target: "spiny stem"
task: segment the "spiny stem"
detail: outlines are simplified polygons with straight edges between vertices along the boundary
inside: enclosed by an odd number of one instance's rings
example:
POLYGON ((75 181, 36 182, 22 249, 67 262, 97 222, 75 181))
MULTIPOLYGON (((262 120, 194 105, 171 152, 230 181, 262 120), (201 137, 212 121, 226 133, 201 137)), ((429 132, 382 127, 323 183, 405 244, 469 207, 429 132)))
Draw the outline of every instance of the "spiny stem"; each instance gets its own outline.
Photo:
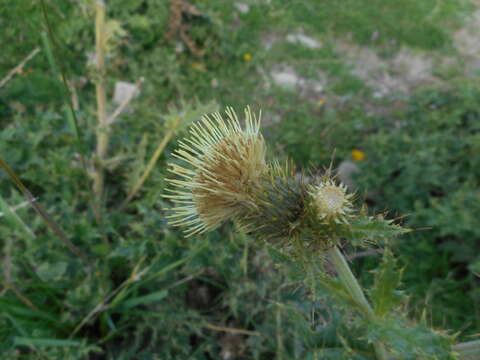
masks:
MULTIPOLYGON (((329 250, 328 254, 331 261, 334 266, 340 280, 350 294, 358 303, 363 309, 369 318, 373 321, 375 320, 375 315, 358 282, 351 270, 345 258, 336 245, 333 248, 329 250)), ((374 348, 378 360, 387 360, 387 355, 384 345, 380 342, 374 342, 374 348)))

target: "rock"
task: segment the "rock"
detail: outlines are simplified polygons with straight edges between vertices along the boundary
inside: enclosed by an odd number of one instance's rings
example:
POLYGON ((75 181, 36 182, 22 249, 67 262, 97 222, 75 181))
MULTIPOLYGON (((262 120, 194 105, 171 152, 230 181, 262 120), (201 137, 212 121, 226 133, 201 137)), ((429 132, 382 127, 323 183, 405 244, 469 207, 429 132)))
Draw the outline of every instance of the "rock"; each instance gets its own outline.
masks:
POLYGON ((294 69, 288 66, 286 66, 279 69, 274 70, 270 73, 274 83, 281 86, 288 88, 292 88, 296 87, 299 83, 301 79, 297 74, 294 69))
POLYGON ((118 105, 122 104, 125 101, 132 96, 137 96, 139 91, 136 85, 132 83, 120 81, 117 81, 115 85, 113 101, 115 103, 118 105))
POLYGON ((250 8, 248 4, 238 2, 234 4, 234 6, 240 13, 245 14, 249 12, 250 8))
POLYGON ((454 44, 453 44, 461 56, 462 62, 464 62, 465 70, 467 74, 477 74, 480 69, 480 39, 478 35, 480 28, 480 9, 475 11, 462 28, 456 31, 453 36, 454 44))
POLYGON ((284 64, 282 65, 274 66, 273 70, 270 73, 271 78, 276 85, 292 90, 298 90, 302 96, 317 95, 323 92, 327 81, 327 76, 319 71, 318 74, 319 80, 310 79, 304 78, 299 76, 293 67, 284 64))
POLYGON ((359 172, 360 168, 354 163, 350 161, 346 160, 339 165, 339 166, 337 170, 337 174, 338 178, 343 184, 347 186, 349 190, 354 190, 356 187, 355 183, 353 179, 353 175, 359 172))
POLYGON ((291 43, 297 43, 309 48, 314 49, 320 48, 322 45, 321 43, 314 39, 301 33, 294 33, 287 35, 286 40, 291 43))
POLYGON ((437 80, 433 74, 433 62, 431 54, 420 51, 414 51, 407 48, 402 48, 393 58, 383 58, 377 55, 374 49, 342 41, 336 41, 335 46, 336 51, 344 58, 346 63, 351 66, 351 70, 352 74, 363 80, 373 91, 373 97, 380 98, 400 94, 408 94, 415 88, 422 84, 429 83, 433 83, 437 80))

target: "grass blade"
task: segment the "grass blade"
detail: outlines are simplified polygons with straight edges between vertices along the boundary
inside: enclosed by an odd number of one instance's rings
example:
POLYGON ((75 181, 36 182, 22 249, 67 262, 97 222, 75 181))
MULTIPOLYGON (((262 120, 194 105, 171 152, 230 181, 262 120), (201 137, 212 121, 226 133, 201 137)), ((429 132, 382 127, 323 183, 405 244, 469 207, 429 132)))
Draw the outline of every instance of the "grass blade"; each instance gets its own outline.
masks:
POLYGON ((68 84, 65 74, 65 70, 61 62, 57 63, 55 60, 54 46, 50 46, 50 44, 55 45, 52 27, 48 18, 47 12, 44 0, 40 2, 47 30, 48 36, 41 36, 46 49, 48 60, 53 71, 58 73, 61 77, 64 89, 63 94, 69 107, 72 116, 74 121, 75 128, 75 132, 77 135, 77 144, 80 155, 82 153, 81 159, 83 169, 87 174, 87 168, 85 160, 86 150, 82 140, 83 136, 78 121, 71 98, 70 90, 68 84))
POLYGON ((159 301, 163 299, 168 295, 168 291, 166 290, 162 290, 147 295, 141 296, 126 300, 122 305, 123 308, 130 308, 143 304, 159 301))
POLYGON ((39 339, 24 337, 14 337, 14 345, 32 346, 45 347, 62 347, 79 346, 83 345, 83 341, 78 340, 60 339, 39 339))

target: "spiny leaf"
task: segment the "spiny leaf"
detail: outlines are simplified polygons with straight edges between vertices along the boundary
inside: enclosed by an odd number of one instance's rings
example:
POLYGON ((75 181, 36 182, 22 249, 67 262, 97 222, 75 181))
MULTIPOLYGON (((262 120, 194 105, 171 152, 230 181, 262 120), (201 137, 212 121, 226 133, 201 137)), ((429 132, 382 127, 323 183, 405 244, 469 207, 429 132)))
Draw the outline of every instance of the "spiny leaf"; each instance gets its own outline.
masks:
POLYGON ((349 309, 357 309, 360 313, 364 313, 364 307, 357 302, 347 290, 343 284, 337 280, 326 275, 320 277, 320 284, 327 293, 329 295, 333 297, 337 301, 344 304, 349 309))
POLYGON ((394 317, 386 317, 379 321, 367 323, 367 338, 370 343, 379 340, 385 343, 390 347, 389 351, 395 358, 410 359, 453 360, 455 358, 451 350, 451 346, 454 338, 441 333, 436 332, 428 327, 420 324, 412 324, 400 316, 394 317))
POLYGON ((390 250, 385 249, 381 266, 375 271, 374 287, 371 292, 371 297, 376 315, 383 317, 385 315, 396 306, 398 305, 402 298, 400 294, 395 290, 399 286, 403 271, 403 269, 397 269, 397 262, 390 250))
POLYGON ((371 243, 378 243, 381 241, 387 241, 394 237, 395 237, 410 231, 409 229, 405 229, 400 226, 393 223, 393 220, 386 220, 383 215, 379 215, 372 217, 361 215, 350 222, 348 227, 345 228, 345 233, 343 234, 353 245, 363 245, 371 243))

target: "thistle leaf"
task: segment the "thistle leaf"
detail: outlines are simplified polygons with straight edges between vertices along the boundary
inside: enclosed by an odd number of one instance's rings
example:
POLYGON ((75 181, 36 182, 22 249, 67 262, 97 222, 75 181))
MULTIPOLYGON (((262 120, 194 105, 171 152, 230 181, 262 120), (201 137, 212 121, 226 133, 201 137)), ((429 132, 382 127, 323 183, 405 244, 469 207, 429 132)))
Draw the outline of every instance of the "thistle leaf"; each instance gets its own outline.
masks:
POLYGON ((393 220, 386 220, 383 215, 379 215, 372 217, 361 215, 356 218, 351 220, 348 226, 344 227, 345 231, 342 235, 354 245, 364 246, 368 244, 378 244, 381 242, 386 242, 392 238, 411 231, 393 223, 393 220))
POLYGON ((395 289, 399 286, 403 272, 403 269, 397 269, 397 262, 390 250, 386 249, 383 256, 383 260, 381 265, 375 272, 374 287, 370 293, 374 308, 374 311, 377 316, 383 317, 393 309, 401 302, 402 298, 401 294, 395 289))
POLYGON ((389 352, 394 358, 409 359, 418 359, 445 360, 456 359, 452 353, 451 348, 454 338, 445 334, 436 331, 424 325, 420 324, 411 323, 401 316, 394 317, 386 317, 379 321, 367 323, 367 338, 368 342, 381 341, 390 347, 389 352))
POLYGON ((324 276, 320 276, 320 285, 326 293, 334 299, 339 303, 345 305, 347 309, 355 309, 364 315, 364 307, 354 298, 352 296, 342 283, 336 279, 330 277, 326 275, 324 276))
POLYGON ((305 276, 305 269, 302 263, 294 260, 293 258, 285 254, 285 253, 273 246, 268 246, 267 249, 270 256, 274 264, 278 265, 279 267, 283 267, 288 269, 289 275, 294 279, 299 280, 303 280, 305 276))

